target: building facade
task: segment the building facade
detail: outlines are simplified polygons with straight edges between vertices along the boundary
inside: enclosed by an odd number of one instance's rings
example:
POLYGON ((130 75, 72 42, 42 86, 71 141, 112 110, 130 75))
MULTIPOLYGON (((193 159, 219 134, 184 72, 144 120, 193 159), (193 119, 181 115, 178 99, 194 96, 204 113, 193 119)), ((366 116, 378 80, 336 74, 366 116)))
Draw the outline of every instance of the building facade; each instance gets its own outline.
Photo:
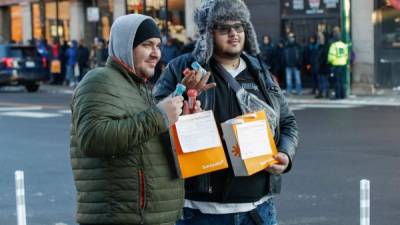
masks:
MULTIPOLYGON (((155 18, 163 33, 185 42, 187 37, 195 38, 197 32, 192 18, 195 8, 200 4, 201 0, 2 0, 0 4, 0 42, 27 42, 32 39, 38 40, 44 38, 49 41, 56 38, 62 41, 83 40, 88 44, 92 43, 95 36, 107 40, 112 22, 119 16, 129 13, 141 13, 149 15, 155 18)), ((352 49, 355 57, 352 69, 352 87, 353 93, 373 93, 376 87, 391 87, 400 86, 400 0, 350 0, 352 49)), ((343 18, 342 5, 345 0, 244 0, 251 11, 252 19, 260 41, 263 35, 268 34, 275 43, 285 38, 288 32, 295 33, 299 42, 305 44, 309 36, 321 32, 331 32, 334 26, 341 26, 343 18)))
POLYGON ((25 43, 33 39, 37 40, 44 39, 48 41, 55 39, 62 41, 79 40, 84 40, 89 44, 95 36, 107 40, 112 22, 119 16, 131 13, 141 13, 152 16, 163 31, 181 40, 185 40, 186 36, 185 25, 185 0, 75 0, 5 0, 0 2, 0 42, 8 42, 25 43))
MULTIPOLYGON (((391 88, 400 86, 400 0, 351 0, 349 9, 350 13, 350 25, 351 47, 353 54, 350 83, 352 88, 351 91, 355 94, 374 94, 377 88, 391 88)), ((308 36, 321 32, 332 32, 332 29, 337 26, 342 28, 344 14, 343 13, 344 9, 343 5, 345 0, 245 0, 251 12, 253 21, 260 41, 263 35, 269 34, 275 43, 285 38, 287 33, 291 32, 295 33, 299 42, 305 44, 308 36)))
POLYGON ((374 49, 375 53, 374 55, 375 75, 373 81, 377 87, 400 87, 400 0, 374 0, 374 10, 372 13, 372 19, 374 27, 374 49))

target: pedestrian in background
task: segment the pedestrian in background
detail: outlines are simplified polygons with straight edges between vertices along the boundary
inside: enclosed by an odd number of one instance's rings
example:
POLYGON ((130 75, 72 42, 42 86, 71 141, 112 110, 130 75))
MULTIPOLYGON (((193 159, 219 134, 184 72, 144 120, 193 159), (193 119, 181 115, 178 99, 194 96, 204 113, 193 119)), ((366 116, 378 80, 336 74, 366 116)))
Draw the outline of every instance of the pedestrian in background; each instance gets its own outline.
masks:
POLYGON ((66 80, 67 61, 67 57, 66 53, 69 48, 69 46, 68 41, 64 40, 62 46, 61 44, 60 52, 61 70, 60 85, 67 83, 66 80))
MULTIPOLYGON (((249 224, 268 225, 277 224, 276 211, 273 198, 280 192, 281 180, 281 174, 291 169, 298 140, 298 131, 294 115, 290 110, 282 92, 274 81, 270 73, 264 68, 261 58, 253 57, 260 53, 254 29, 250 19, 250 13, 244 2, 240 0, 216 0, 212 1, 202 1, 200 7, 195 11, 194 18, 200 34, 193 52, 180 56, 170 62, 164 71, 153 90, 154 96, 158 99, 164 98, 173 92, 177 83, 183 82, 182 72, 189 67, 195 60, 212 73, 209 83, 205 84, 205 80, 188 84, 187 89, 196 88, 200 93, 199 98, 205 110, 212 110, 218 126, 221 133, 220 123, 245 113, 242 107, 253 107, 235 96, 239 93, 234 90, 232 84, 239 86, 247 93, 252 93, 257 100, 269 105, 265 110, 272 111, 279 115, 275 118, 269 118, 273 124, 280 124, 272 127, 276 134, 275 138, 279 152, 276 159, 279 163, 253 175, 244 177, 235 177, 231 168, 185 179, 185 207, 183 211, 183 218, 177 221, 177 225, 196 225, 249 224)), ((197 75, 192 69, 186 77, 197 75)))
POLYGON ((302 67, 303 63, 303 54, 302 47, 296 42, 296 38, 294 33, 289 33, 287 39, 287 43, 284 49, 283 57, 284 61, 286 78, 286 94, 290 97, 292 90, 292 80, 294 79, 295 82, 296 92, 297 95, 301 95, 302 88, 301 75, 300 71, 302 67))
POLYGON ((61 72, 60 49, 60 44, 57 38, 54 38, 50 46, 49 58, 50 62, 50 79, 49 83, 52 84, 59 84, 60 82, 61 76, 61 72))
POLYGON ((281 86, 285 85, 285 70, 284 61, 284 57, 285 41, 282 39, 277 43, 276 48, 276 56, 275 67, 276 75, 278 82, 281 86))
POLYGON ((153 18, 138 13, 118 17, 111 28, 109 51, 109 57, 104 67, 99 67, 89 71, 78 85, 74 93, 71 106, 72 114, 71 138, 70 143, 71 161, 77 192, 77 222, 82 225, 126 225, 130 224, 157 225, 173 225, 180 215, 183 204, 183 181, 177 178, 173 165, 169 158, 170 152, 164 148, 165 144, 161 142, 160 134, 166 132, 171 125, 175 123, 182 111, 183 96, 167 97, 155 105, 147 86, 146 81, 154 75, 155 67, 161 56, 161 34, 153 18))
POLYGON ((65 53, 67 62, 66 63, 66 79, 70 87, 75 87, 76 83, 77 83, 76 74, 77 70, 76 72, 75 66, 77 66, 77 55, 78 53, 77 42, 76 40, 72 40, 71 45, 65 53))
POLYGON ((309 75, 311 75, 312 81, 312 90, 311 94, 316 95, 318 94, 318 83, 319 85, 318 77, 319 79, 318 72, 318 54, 320 46, 320 44, 317 39, 317 35, 311 35, 308 39, 308 43, 305 49, 305 58, 306 68, 309 75))
POLYGON ((88 48, 85 45, 83 40, 82 39, 79 43, 77 54, 77 59, 79 70, 79 75, 78 80, 79 82, 88 71, 89 69, 89 60, 90 52, 88 48))
POLYGON ((47 41, 46 39, 41 39, 38 44, 37 48, 40 55, 47 61, 49 60, 49 52, 51 51, 47 41))
POLYGON ((331 68, 328 62, 328 54, 330 45, 329 41, 330 39, 326 33, 325 34, 321 32, 319 33, 318 34, 318 41, 320 45, 318 52, 317 58, 318 60, 318 83, 319 81, 318 89, 318 93, 315 98, 329 98, 329 77, 331 73, 331 68))
POLYGON ((341 39, 341 35, 340 31, 336 29, 333 34, 333 42, 330 46, 328 56, 328 62, 331 64, 333 73, 335 78, 335 99, 342 99, 346 98, 347 81, 346 80, 346 68, 349 56, 348 50, 348 46, 341 39))
POLYGON ((92 68, 103 66, 105 65, 108 56, 107 49, 107 48, 103 39, 99 38, 96 37, 92 46, 90 55, 91 67, 92 68))
POLYGON ((178 56, 180 50, 176 39, 169 37, 168 36, 166 43, 162 45, 162 57, 161 62, 163 63, 164 67, 173 59, 178 56))
POLYGON ((261 54, 265 64, 267 65, 271 73, 275 76, 277 75, 277 51, 276 47, 273 43, 271 37, 268 35, 264 35, 263 37, 263 41, 260 46, 260 48, 261 54))

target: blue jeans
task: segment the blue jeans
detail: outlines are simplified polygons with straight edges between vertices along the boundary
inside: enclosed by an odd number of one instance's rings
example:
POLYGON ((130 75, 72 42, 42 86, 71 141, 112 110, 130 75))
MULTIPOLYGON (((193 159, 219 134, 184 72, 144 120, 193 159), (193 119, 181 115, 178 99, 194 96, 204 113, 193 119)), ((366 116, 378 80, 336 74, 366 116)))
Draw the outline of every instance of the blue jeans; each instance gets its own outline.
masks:
POLYGON ((312 92, 314 95, 319 88, 319 76, 320 78, 318 71, 317 67, 316 69, 315 67, 317 66, 312 66, 311 70, 312 82, 313 80, 312 85, 312 92))
POLYGON ((289 96, 291 94, 292 86, 292 81, 293 77, 294 77, 296 88, 296 93, 297 95, 301 95, 301 89, 302 89, 301 85, 300 70, 295 67, 286 67, 286 92, 289 96))
POLYGON ((74 69, 75 66, 67 65, 66 70, 67 68, 66 73, 66 78, 69 84, 75 84, 75 80, 74 69))
MULTIPOLYGON (((201 210, 187 208, 183 208, 183 219, 178 220, 175 225, 256 225, 249 212, 238 213, 224 214, 204 214, 199 211, 201 210)), ((277 215, 275 206, 273 202, 273 199, 269 199, 268 201, 258 206, 256 209, 258 213, 261 217, 263 221, 262 225, 277 225, 277 215)))
POLYGON ((328 94, 329 89, 329 85, 328 76, 330 75, 319 75, 319 80, 318 78, 319 84, 319 94, 325 97, 329 97, 328 94))

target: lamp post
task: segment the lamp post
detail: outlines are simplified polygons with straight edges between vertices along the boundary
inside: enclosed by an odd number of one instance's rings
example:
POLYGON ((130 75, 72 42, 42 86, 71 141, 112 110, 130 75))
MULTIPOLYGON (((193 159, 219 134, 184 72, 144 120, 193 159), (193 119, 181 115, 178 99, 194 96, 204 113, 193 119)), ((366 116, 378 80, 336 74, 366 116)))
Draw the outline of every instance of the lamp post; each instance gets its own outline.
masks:
POLYGON ((341 3, 341 14, 342 40, 347 44, 348 48, 348 53, 349 55, 346 66, 346 85, 347 83, 346 96, 348 96, 351 92, 351 84, 350 71, 350 67, 351 47, 350 26, 350 0, 342 0, 341 3))
POLYGON ((168 10, 169 12, 168 4, 168 0, 165 0, 165 30, 167 38, 169 34, 168 35, 169 30, 168 23, 168 10))

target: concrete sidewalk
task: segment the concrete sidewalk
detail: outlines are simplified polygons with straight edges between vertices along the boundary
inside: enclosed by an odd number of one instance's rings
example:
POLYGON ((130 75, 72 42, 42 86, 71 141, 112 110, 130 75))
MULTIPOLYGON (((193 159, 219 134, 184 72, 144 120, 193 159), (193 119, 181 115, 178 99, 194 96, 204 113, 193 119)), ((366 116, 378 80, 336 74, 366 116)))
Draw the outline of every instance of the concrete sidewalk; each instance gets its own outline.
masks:
POLYGON ((74 87, 71 87, 63 85, 58 85, 42 84, 40 87, 40 91, 48 92, 49 93, 66 94, 73 94, 74 90, 74 87))
MULTIPOLYGON (((307 93, 311 93, 311 89, 305 89, 303 92, 304 94, 300 96, 292 95, 287 99, 290 104, 338 104, 361 105, 400 106, 400 89, 381 89, 377 91, 377 94, 373 95, 352 95, 345 99, 341 100, 319 99, 315 99, 313 95, 307 93)), ((40 88, 41 91, 44 91, 54 93, 73 94, 74 88, 66 86, 62 86, 54 85, 43 84, 40 88)))
POLYGON ((340 104, 363 105, 367 105, 390 106, 400 106, 400 90, 396 89, 379 89, 375 95, 351 95, 347 98, 342 100, 318 99, 315 98, 314 95, 306 94, 312 91, 307 89, 302 93, 306 93, 300 96, 293 95, 287 98, 290 104, 340 104))

